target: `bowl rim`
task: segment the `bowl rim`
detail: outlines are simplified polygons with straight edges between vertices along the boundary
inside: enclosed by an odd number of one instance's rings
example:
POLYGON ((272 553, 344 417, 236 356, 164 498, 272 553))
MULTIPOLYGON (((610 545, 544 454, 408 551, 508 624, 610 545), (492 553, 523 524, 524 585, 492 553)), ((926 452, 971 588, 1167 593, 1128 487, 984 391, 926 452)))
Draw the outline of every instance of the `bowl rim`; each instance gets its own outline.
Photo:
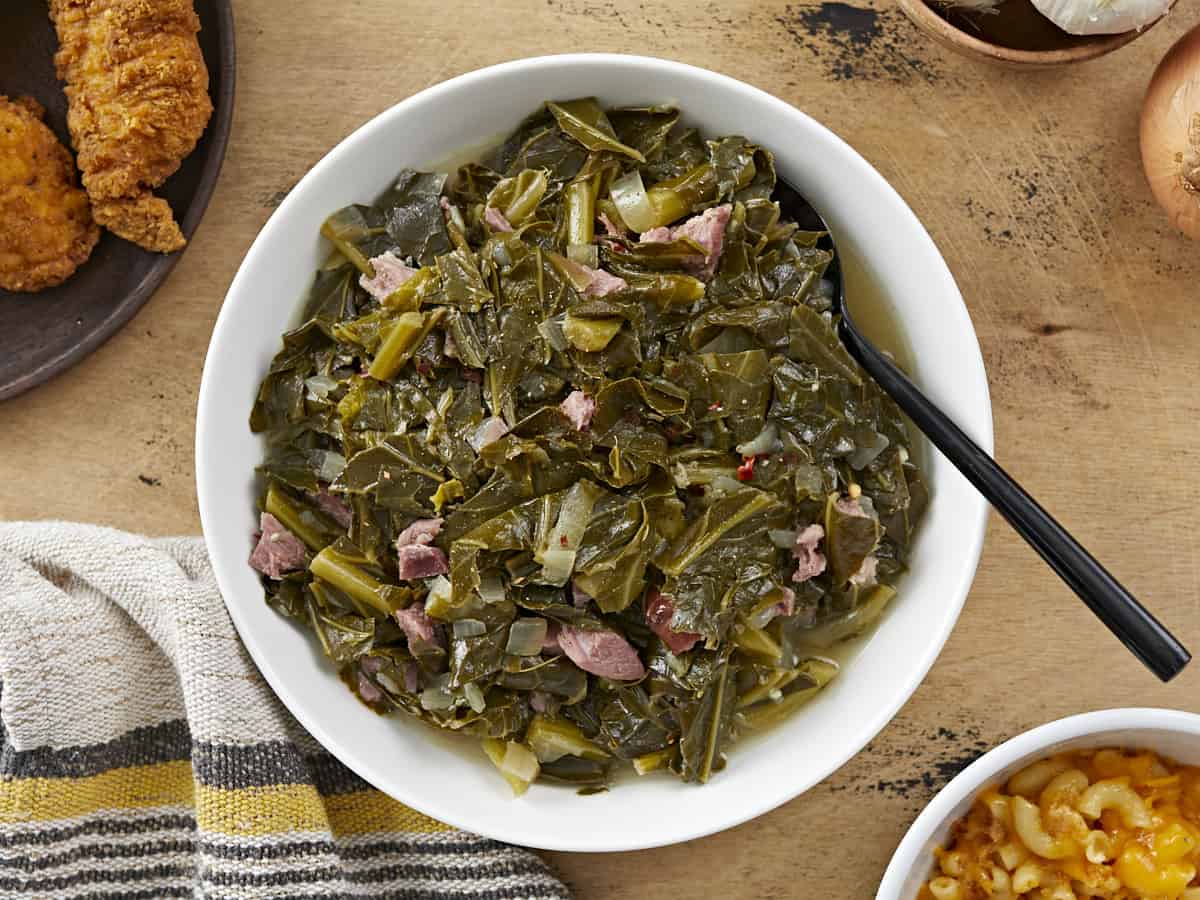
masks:
POLYGON ((899 900, 903 888, 929 838, 949 817, 960 802, 978 792, 1007 767, 1057 743, 1112 731, 1167 731, 1200 737, 1200 715, 1176 709, 1149 707, 1127 707, 1084 712, 1051 721, 1018 734, 989 750, 965 768, 940 790, 911 824, 892 856, 876 894, 876 900, 899 900))
POLYGON ((923 0, 898 0, 900 6, 913 22, 947 47, 997 64, 1025 68, 1051 67, 1096 59, 1123 47, 1145 33, 1164 17, 1157 19, 1140 29, 1120 33, 1085 36, 1088 41, 1070 47, 1048 50, 1024 50, 990 42, 974 36, 941 17, 923 0))
MULTIPOLYGON (((408 790, 382 788, 358 753, 323 723, 320 716, 310 714, 286 673, 272 666, 266 647, 249 627, 237 604, 226 599, 226 607, 255 665, 285 707, 323 747, 364 780, 413 809, 449 825, 494 839, 549 850, 593 852, 617 852, 651 848, 699 838, 742 824, 795 798, 845 765, 896 715, 927 675, 953 630, 972 584, 985 539, 989 506, 980 496, 978 503, 962 511, 962 528, 972 535, 959 559, 962 581, 947 600, 944 626, 925 643, 921 656, 913 661, 905 687, 864 721, 833 764, 814 770, 732 814, 679 824, 661 838, 606 841, 578 834, 547 834, 518 826, 500 833, 423 801, 408 790)), ((991 453, 993 445, 992 407, 982 355, 970 316, 947 264, 927 230, 898 192, 868 161, 829 128, 780 98, 730 76, 676 61, 640 55, 605 53, 568 53, 518 59, 471 71, 420 90, 376 115, 341 140, 305 174, 264 225, 249 248, 227 292, 226 301, 242 292, 248 273, 307 185, 329 169, 335 169, 350 146, 374 140, 392 119, 405 116, 409 108, 513 72, 535 77, 546 69, 585 64, 638 68, 719 85, 752 97, 773 115, 790 118, 822 131, 845 153, 844 161, 893 198, 913 226, 914 239, 926 244, 939 261, 958 302, 947 310, 956 332, 970 336, 977 365, 961 373, 980 402, 969 431, 982 448, 991 453)), ((225 399, 216 394, 208 370, 218 364, 219 349, 232 339, 234 303, 224 302, 215 324, 204 367, 198 399, 195 451, 198 504, 204 536, 221 534, 209 500, 218 489, 208 478, 217 449, 208 447, 209 421, 225 399)), ((223 559, 210 548, 215 577, 224 597, 233 596, 223 559)))

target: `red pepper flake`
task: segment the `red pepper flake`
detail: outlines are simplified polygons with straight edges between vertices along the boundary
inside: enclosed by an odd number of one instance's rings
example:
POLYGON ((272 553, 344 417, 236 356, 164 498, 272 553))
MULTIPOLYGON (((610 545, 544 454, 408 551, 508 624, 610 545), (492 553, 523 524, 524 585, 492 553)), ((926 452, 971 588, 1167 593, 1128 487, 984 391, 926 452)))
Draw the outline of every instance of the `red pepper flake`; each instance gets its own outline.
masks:
POLYGON ((422 357, 417 357, 415 363, 415 367, 418 373, 424 376, 429 375, 432 371, 432 364, 429 360, 422 357))
POLYGON ((709 411, 717 411, 721 409, 722 405, 720 401, 716 401, 708 407, 709 411))
POLYGON ((754 473, 755 464, 757 457, 755 456, 744 457, 743 463, 738 468, 736 474, 738 480, 745 482, 752 480, 754 473))
POLYGON ((567 547, 569 542, 567 535, 560 535, 560 547, 567 547))

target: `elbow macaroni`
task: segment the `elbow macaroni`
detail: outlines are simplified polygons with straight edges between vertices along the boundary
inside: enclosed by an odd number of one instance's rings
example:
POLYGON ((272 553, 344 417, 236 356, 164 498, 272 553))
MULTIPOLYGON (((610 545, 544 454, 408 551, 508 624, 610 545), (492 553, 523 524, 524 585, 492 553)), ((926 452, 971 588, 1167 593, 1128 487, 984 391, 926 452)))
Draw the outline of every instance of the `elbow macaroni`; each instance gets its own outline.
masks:
POLYGON ((1200 900, 1200 767, 1179 766, 1148 751, 1102 749, 1061 754, 1036 762, 1011 777, 1005 786, 986 789, 952 831, 949 846, 936 849, 937 870, 918 895, 919 900, 1200 900))

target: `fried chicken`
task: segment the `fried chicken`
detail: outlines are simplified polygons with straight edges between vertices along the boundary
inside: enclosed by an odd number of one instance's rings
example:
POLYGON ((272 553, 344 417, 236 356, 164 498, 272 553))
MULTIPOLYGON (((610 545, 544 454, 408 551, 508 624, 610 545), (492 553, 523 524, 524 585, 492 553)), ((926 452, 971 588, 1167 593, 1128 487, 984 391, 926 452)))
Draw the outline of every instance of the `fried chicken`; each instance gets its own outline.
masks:
POLYGON ((50 14, 61 42, 55 61, 69 101, 68 125, 96 220, 116 234, 149 250, 169 252, 182 248, 186 242, 167 203, 152 194, 193 150, 213 111, 208 92, 208 73, 196 36, 200 26, 191 0, 50 0, 50 14))
POLYGON ((60 284, 88 259, 101 231, 92 219, 87 194, 77 186, 75 167, 70 154, 43 121, 44 109, 31 98, 10 99, 0 95, 0 288, 11 291, 34 292, 60 284))

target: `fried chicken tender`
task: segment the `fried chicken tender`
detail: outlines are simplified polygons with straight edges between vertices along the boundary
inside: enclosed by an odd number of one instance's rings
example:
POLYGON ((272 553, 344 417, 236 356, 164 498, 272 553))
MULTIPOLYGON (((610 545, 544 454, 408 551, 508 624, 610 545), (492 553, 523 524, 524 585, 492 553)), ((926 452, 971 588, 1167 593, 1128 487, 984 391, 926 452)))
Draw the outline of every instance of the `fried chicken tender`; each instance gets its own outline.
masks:
POLYGON ((193 150, 213 111, 208 91, 208 73, 196 36, 200 26, 191 0, 50 0, 50 14, 61 42, 55 61, 69 101, 68 125, 96 220, 117 235, 152 251, 169 252, 182 248, 186 242, 167 203, 152 194, 193 150))
POLYGON ((43 121, 44 109, 30 97, 12 100, 0 94, 0 288, 11 291, 34 292, 60 284, 87 260, 99 238, 100 230, 92 218, 87 195, 77 184, 72 156, 43 121))

